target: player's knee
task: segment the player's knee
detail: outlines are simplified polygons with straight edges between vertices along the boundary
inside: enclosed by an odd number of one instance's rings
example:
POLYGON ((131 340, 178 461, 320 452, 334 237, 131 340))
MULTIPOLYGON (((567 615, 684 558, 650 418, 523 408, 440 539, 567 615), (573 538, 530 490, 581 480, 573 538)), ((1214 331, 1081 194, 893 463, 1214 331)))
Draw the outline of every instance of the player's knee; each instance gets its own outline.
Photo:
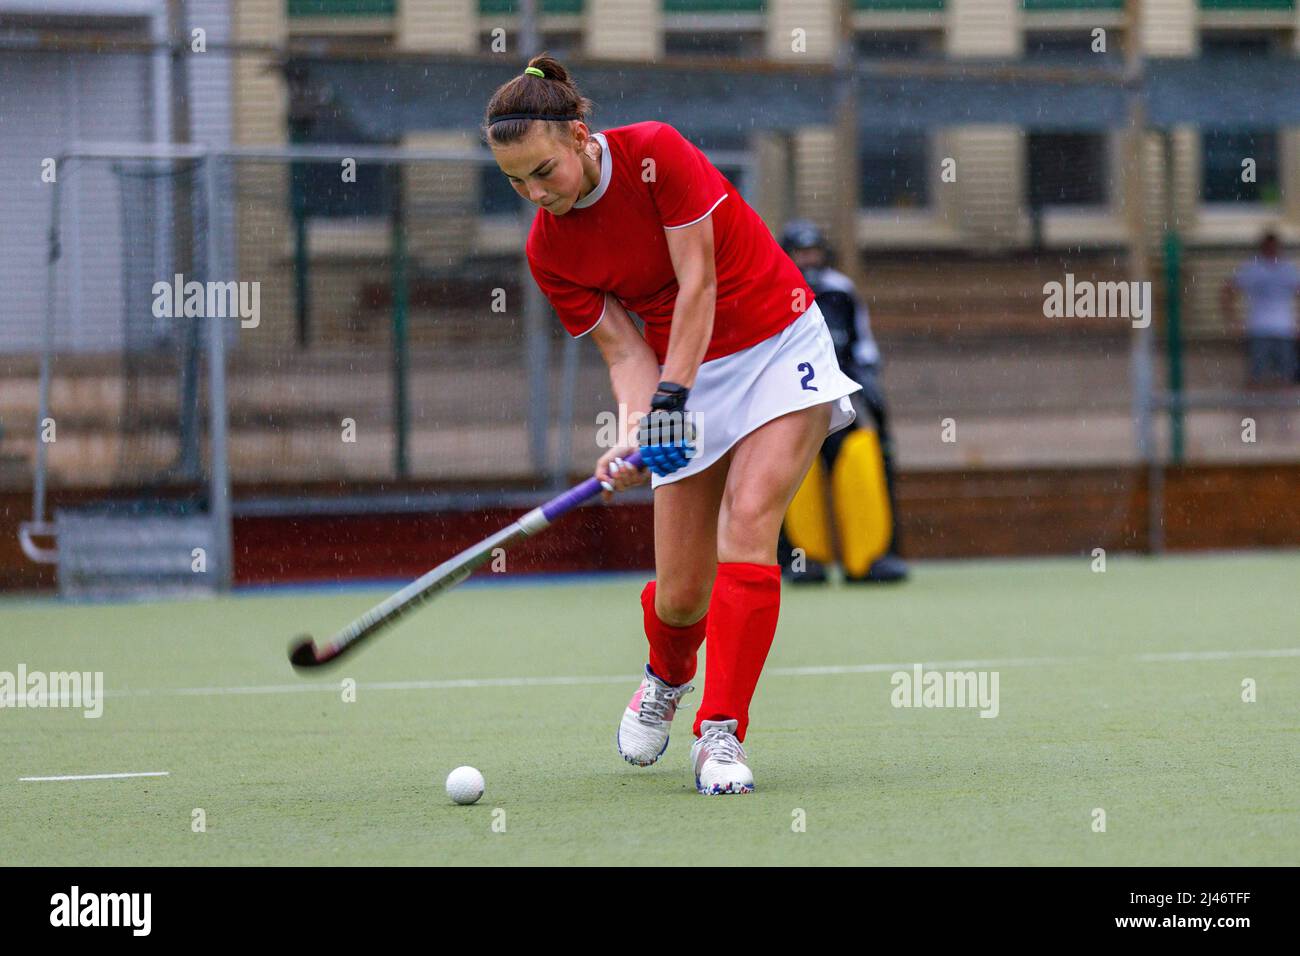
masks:
POLYGON ((778 502, 766 490, 741 490, 727 496, 725 503, 725 518, 729 533, 738 530, 756 530, 765 529, 769 526, 778 527, 783 513, 778 502))
POLYGON ((720 522, 719 535, 720 552, 733 553, 758 549, 764 551, 776 540, 784 513, 778 502, 773 501, 768 495, 742 491, 726 498, 724 516, 720 522))
POLYGON ((683 627, 694 623, 700 619, 708 609, 711 588, 694 583, 686 583, 676 586, 663 587, 662 582, 657 586, 655 602, 657 615, 664 623, 674 627, 683 627))

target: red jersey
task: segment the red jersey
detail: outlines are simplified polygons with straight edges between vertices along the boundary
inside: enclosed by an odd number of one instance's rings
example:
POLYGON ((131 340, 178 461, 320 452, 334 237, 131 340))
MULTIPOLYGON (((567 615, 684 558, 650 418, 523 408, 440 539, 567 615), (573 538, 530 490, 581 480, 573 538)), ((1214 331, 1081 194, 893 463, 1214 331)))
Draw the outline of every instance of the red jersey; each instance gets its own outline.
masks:
POLYGON ((569 333, 577 338, 591 331, 604 316, 606 292, 645 322, 645 338, 662 366, 665 362, 678 287, 664 230, 683 228, 712 214, 717 294, 714 323, 705 361, 740 351, 786 328, 814 303, 814 293, 758 215, 697 147, 666 122, 648 121, 595 133, 603 148, 601 182, 561 217, 538 208, 525 248, 531 272, 569 333))

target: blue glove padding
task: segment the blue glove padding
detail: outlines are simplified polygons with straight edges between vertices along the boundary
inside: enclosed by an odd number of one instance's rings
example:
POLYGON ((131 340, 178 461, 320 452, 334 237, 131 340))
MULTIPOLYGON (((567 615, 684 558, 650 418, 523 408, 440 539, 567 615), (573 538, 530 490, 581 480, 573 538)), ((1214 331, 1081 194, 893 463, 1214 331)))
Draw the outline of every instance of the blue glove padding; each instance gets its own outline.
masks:
POLYGON ((687 464, 694 455, 694 447, 687 442, 675 444, 655 444, 641 447, 642 461, 656 476, 663 477, 671 474, 687 464))
POLYGON ((689 389, 672 383, 662 383, 652 402, 650 411, 639 423, 638 438, 643 464, 659 477, 667 476, 683 467, 694 457, 696 450, 694 445, 695 429, 684 408, 689 389))

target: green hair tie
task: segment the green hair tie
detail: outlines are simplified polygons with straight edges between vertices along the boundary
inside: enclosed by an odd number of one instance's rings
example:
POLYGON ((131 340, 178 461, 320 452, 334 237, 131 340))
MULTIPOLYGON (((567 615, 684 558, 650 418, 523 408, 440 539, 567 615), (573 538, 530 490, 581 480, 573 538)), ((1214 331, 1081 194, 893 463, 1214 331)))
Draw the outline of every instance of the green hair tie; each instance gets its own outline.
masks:
POLYGON ((541 78, 546 78, 544 73, 541 69, 530 66, 525 69, 524 72, 541 78))

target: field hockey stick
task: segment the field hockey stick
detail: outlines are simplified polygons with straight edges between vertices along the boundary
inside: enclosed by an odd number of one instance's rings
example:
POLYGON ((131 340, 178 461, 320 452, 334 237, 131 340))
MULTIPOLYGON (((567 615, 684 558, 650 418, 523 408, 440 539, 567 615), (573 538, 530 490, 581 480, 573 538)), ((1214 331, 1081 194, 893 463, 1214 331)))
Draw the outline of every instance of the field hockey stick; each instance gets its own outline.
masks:
MULTIPOLYGON (((495 550, 542 531, 559 518, 580 506, 602 490, 602 482, 592 477, 522 516, 504 529, 459 553, 394 594, 337 633, 328 643, 319 649, 310 635, 301 635, 290 645, 290 663, 301 669, 317 667, 334 661, 372 635, 389 626, 408 612, 468 578, 474 570, 491 559, 495 550)), ((624 460, 639 470, 642 464, 640 451, 635 451, 624 460)))

